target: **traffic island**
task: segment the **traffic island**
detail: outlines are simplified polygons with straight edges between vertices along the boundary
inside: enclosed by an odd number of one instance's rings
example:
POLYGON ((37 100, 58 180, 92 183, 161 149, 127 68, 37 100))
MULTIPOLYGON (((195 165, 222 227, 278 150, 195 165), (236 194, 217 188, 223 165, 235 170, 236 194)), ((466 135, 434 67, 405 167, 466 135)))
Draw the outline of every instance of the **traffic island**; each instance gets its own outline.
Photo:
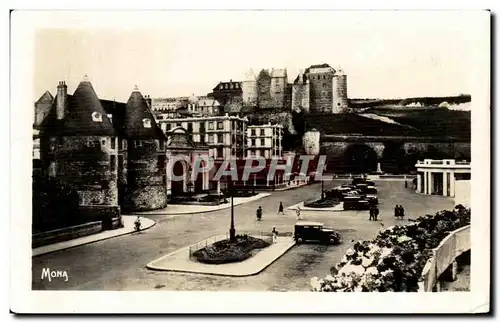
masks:
MULTIPOLYGON (((162 257, 148 264, 147 268, 154 270, 165 271, 203 274, 223 276, 244 277, 258 274, 270 265, 296 244, 292 237, 277 237, 275 242, 266 247, 258 249, 252 248, 251 255, 244 260, 237 262, 210 264, 199 262, 195 256, 196 251, 192 252, 193 248, 200 250, 199 246, 205 244, 209 246, 208 240, 212 241, 211 244, 227 235, 222 235, 208 239, 184 248, 162 257)), ((264 236, 253 237, 264 241, 270 237, 264 236)))
POLYGON ((301 211, 320 211, 320 212, 324 211, 335 212, 340 211, 344 211, 344 203, 340 202, 336 205, 332 207, 313 207, 305 206, 305 205, 304 201, 300 203, 296 204, 289 207, 286 209, 292 210, 296 210, 300 208, 301 211))

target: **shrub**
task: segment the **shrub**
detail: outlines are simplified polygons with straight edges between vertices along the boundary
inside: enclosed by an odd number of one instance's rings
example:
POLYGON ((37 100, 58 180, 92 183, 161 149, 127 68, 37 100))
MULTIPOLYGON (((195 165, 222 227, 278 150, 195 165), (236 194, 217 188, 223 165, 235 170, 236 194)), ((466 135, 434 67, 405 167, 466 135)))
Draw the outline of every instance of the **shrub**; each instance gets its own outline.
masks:
POLYGON ((209 246, 194 252, 193 255, 199 262, 211 264, 220 264, 238 262, 248 259, 251 255, 251 251, 257 249, 261 249, 269 246, 269 243, 261 239, 246 235, 236 235, 236 242, 232 242, 227 239, 216 242, 209 246))

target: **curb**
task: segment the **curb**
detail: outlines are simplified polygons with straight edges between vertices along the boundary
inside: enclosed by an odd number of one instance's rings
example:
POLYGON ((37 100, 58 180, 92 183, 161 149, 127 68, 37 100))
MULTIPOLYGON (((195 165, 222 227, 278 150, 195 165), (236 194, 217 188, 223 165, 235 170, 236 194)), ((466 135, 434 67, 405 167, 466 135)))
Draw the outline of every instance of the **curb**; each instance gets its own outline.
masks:
POLYGON ((293 210, 297 210, 297 207, 301 207, 301 211, 324 212, 342 212, 347 210, 341 209, 322 208, 312 208, 303 206, 304 201, 300 203, 296 204, 286 208, 286 209, 293 210))
MULTIPOLYGON (((134 233, 137 232, 134 230, 129 232, 123 233, 117 235, 105 237, 90 241, 79 244, 61 248, 61 249, 52 250, 34 255, 33 254, 33 248, 32 251, 32 258, 53 253, 70 249, 90 244, 95 242, 107 240, 113 238, 122 236, 134 233)), ((152 225, 146 228, 140 230, 139 232, 141 232, 151 228, 156 225, 156 221, 150 220, 154 223, 152 225)), ((70 241, 72 240, 67 240, 70 241)))
MULTIPOLYGON (((173 272, 184 273, 204 275, 212 276, 233 277, 245 277, 254 276, 259 274, 266 269, 275 262, 288 252, 288 251, 297 244, 294 240, 293 243, 288 247, 277 257, 270 262, 262 268, 256 271, 251 273, 237 274, 223 274, 195 271, 190 270, 174 269, 165 269, 151 265, 151 262, 146 265, 147 268, 154 271, 173 272)), ((178 252, 184 249, 190 246, 180 249, 172 253, 166 255, 152 262, 154 262, 168 256, 178 252)))
MULTIPOLYGON (((123 215, 138 215, 142 216, 151 215, 187 215, 204 213, 217 212, 215 211, 225 210, 230 208, 230 202, 227 202, 228 206, 223 208, 201 211, 188 212, 180 213, 164 213, 160 212, 142 213, 128 213, 123 215)), ((271 195, 271 193, 259 193, 262 194, 268 194, 258 198, 237 204, 234 205, 234 207, 262 199, 267 197, 271 195)))

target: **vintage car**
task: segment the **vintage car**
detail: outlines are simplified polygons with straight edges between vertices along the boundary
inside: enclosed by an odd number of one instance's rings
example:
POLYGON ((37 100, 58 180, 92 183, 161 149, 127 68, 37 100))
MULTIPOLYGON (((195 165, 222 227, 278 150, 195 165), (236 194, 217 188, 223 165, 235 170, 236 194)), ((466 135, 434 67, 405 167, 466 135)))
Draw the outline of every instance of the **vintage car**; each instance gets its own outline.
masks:
POLYGON ((344 210, 368 210, 370 206, 369 202, 365 197, 361 196, 346 196, 343 202, 343 206, 344 210))
POLYGON ((300 244, 307 241, 314 241, 322 243, 335 244, 340 243, 341 239, 340 234, 332 229, 326 228, 322 225, 324 224, 319 222, 305 221, 299 221, 295 223, 294 237, 295 241, 300 244))
POLYGON ((373 195, 377 195, 378 192, 376 188, 375 187, 370 185, 371 186, 367 186, 365 192, 367 193, 365 194, 373 195))

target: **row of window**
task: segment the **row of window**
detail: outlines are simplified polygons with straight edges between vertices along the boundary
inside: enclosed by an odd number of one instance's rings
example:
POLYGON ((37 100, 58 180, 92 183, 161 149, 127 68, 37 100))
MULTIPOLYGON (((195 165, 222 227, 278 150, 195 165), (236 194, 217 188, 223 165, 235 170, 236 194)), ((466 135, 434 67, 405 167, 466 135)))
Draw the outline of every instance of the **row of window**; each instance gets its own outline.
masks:
POLYGON ((240 84, 238 83, 221 83, 219 89, 238 89, 240 88, 240 84))

